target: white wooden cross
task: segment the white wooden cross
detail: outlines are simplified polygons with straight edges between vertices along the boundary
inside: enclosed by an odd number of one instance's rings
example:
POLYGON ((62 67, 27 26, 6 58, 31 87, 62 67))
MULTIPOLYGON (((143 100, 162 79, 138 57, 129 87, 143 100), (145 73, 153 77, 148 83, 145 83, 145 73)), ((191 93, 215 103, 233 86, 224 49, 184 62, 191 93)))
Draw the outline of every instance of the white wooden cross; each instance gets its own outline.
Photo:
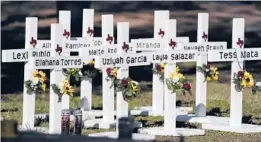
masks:
MULTIPOLYGON (((189 42, 189 38, 187 37, 176 37, 176 30, 172 29, 169 29, 172 31, 165 30, 163 31, 162 29, 167 27, 163 25, 169 22, 166 21, 169 19, 169 11, 155 11, 154 24, 155 24, 154 31, 154 37, 157 36, 157 38, 152 38, 132 39, 130 44, 134 51, 150 52, 154 52, 161 51, 166 49, 170 49, 175 50, 182 45, 179 43, 185 43, 189 42), (171 39, 166 38, 169 32, 172 36, 173 35, 171 39), (158 37, 159 33, 161 36, 158 37), (165 38, 160 38, 163 37, 165 38)), ((149 108, 151 107, 141 107, 142 111, 140 112, 144 112, 152 110, 152 115, 156 116, 157 115, 163 115, 164 101, 164 81, 161 80, 157 74, 153 74, 153 80, 152 105, 152 109, 149 108), (158 87, 161 86, 163 87, 158 87)), ((135 109, 134 112, 136 112, 135 109)))
MULTIPOLYGON (((242 18, 235 18, 233 19, 232 40, 232 49, 223 50, 217 51, 209 51, 208 56, 208 62, 223 62, 232 61, 231 68, 231 93, 230 91, 231 96, 230 101, 231 101, 230 106, 230 126, 221 126, 217 124, 210 127, 216 129, 229 131, 228 127, 232 128, 238 128, 238 131, 242 131, 239 129, 244 128, 246 132, 251 130, 249 129, 253 129, 251 131, 261 132, 261 127, 257 128, 257 126, 253 125, 250 126, 248 131, 242 124, 242 112, 243 94, 242 90, 237 89, 236 84, 233 83, 234 72, 235 73, 236 73, 241 70, 241 71, 244 70, 244 66, 243 62, 249 60, 261 60, 261 47, 255 48, 244 48, 244 38, 245 24, 245 20, 242 18)), ((204 126, 208 128, 208 125, 204 126)), ((233 131, 237 131, 235 129, 233 131)))
MULTIPOLYGON (((201 130, 187 130, 177 131, 176 128, 176 119, 177 115, 176 102, 176 93, 173 94, 171 90, 169 90, 166 83, 166 79, 169 78, 169 77, 171 73, 176 71, 176 63, 181 62, 196 62, 198 58, 198 51, 192 50, 194 51, 179 50, 175 49, 173 50, 170 45, 165 45, 165 50, 154 52, 146 53, 151 55, 151 63, 168 63, 165 65, 164 72, 164 126, 162 130, 160 127, 152 129, 148 128, 146 131, 146 128, 141 131, 145 132, 149 134, 160 135, 170 135, 174 136, 183 135, 183 134, 190 135, 185 133, 187 132, 192 131, 196 134, 199 135, 203 135, 205 131, 201 130)), ((165 25, 167 31, 166 38, 167 41, 172 41, 176 39, 176 20, 174 19, 170 19, 165 25)))
MULTIPOLYGON (((50 50, 44 48, 46 47, 44 42, 37 42, 37 36, 38 18, 34 17, 28 17, 26 18, 25 27, 25 49, 20 49, 2 50, 2 62, 25 62, 24 71, 24 81, 33 79, 32 78, 32 71, 28 62, 30 57, 48 57, 52 56, 50 50)), ((25 129, 33 129, 34 127, 34 123, 35 103, 35 95, 34 93, 30 94, 27 93, 25 86, 24 85, 23 94, 23 115, 22 128, 25 129)))
MULTIPOLYGON (((155 74, 153 74, 153 85, 151 86, 158 86, 155 88, 153 88, 152 93, 152 111, 154 116, 162 114, 162 113, 164 109, 164 84, 161 80, 159 75, 155 74)), ((167 30, 165 25, 169 20, 169 11, 155 11, 154 14, 154 39, 161 39, 164 41, 166 40, 166 36, 165 34, 166 30, 167 30)), ((155 67, 155 64, 153 64, 153 67, 155 67)))
MULTIPOLYGON (((208 51, 217 50, 222 50, 227 49, 227 42, 208 42, 208 33, 209 21, 209 17, 208 13, 199 13, 198 16, 198 23, 197 38, 197 42, 182 43, 181 49, 179 46, 179 49, 184 50, 190 50, 199 51, 200 53, 197 62, 196 66, 203 66, 203 64, 207 64, 207 53, 208 51)), ((205 77, 203 73, 198 70, 197 69, 196 76, 196 116, 199 117, 205 117, 206 115, 206 111, 207 91, 207 82, 205 81, 205 77)))
MULTIPOLYGON (((150 55, 152 64, 153 63, 167 63, 164 70, 164 83, 166 78, 169 78, 170 74, 171 73, 175 71, 176 71, 175 64, 179 62, 193 62, 197 61, 198 56, 198 52, 196 51, 186 51, 182 50, 178 51, 162 51, 146 53, 150 55)), ((176 118, 177 114, 176 107, 176 93, 172 94, 171 89, 170 91, 167 87, 165 82, 164 85, 164 130, 154 131, 153 130, 153 134, 173 135, 177 135, 176 130, 176 118)), ((174 20, 170 20, 169 22, 170 26, 167 28, 171 29, 174 25, 176 21, 174 20)))
MULTIPOLYGON (((102 86, 103 104, 103 122, 108 123, 113 123, 114 121, 114 113, 115 109, 114 102, 114 87, 110 88, 109 86, 110 86, 112 82, 107 80, 107 75, 106 70, 104 67, 102 70, 102 86)), ((114 40, 113 21, 113 15, 102 15, 102 45, 104 46, 108 46, 112 45, 114 44, 114 40)), ((95 66, 96 64, 97 60, 95 58, 95 66)), ((107 47, 109 48, 111 47, 107 47)))
MULTIPOLYGON (((144 57, 142 53, 131 53, 133 52, 129 50, 129 23, 127 22, 119 22, 121 23, 117 23, 117 38, 118 36, 117 45, 117 53, 119 54, 110 54, 98 56, 95 57, 95 67, 98 68, 105 68, 105 69, 109 67, 120 67, 118 71, 118 73, 117 77, 120 79, 124 78, 129 76, 128 66, 133 66, 148 65, 150 64, 148 55, 144 57)), ((116 102, 117 110, 117 118, 125 117, 129 115, 128 110, 128 103, 123 99, 122 92, 116 92, 117 94, 117 104, 116 102)), ((106 84, 108 85, 103 87, 109 88, 112 82, 110 80, 110 84, 106 84)), ((107 100, 103 97, 103 101, 110 101, 112 100, 107 100)), ((107 76, 107 72, 104 77, 105 79, 107 76)), ((114 87, 111 88, 114 90, 114 87)), ((114 95, 113 93, 113 97, 114 99, 114 95)), ((107 80, 104 81, 108 82, 107 80)), ((107 47, 110 48, 110 46, 107 47)), ((107 93, 108 95, 108 90, 107 93)))
MULTIPOLYGON (((51 24, 51 57, 45 58, 34 58, 30 59, 30 64, 33 69, 51 69, 50 76, 50 84, 54 84, 58 85, 64 80, 63 75, 61 71, 62 68, 82 68, 83 64, 83 61, 81 57, 68 57, 62 56, 63 52, 61 53, 57 52, 57 46, 61 47, 62 49, 65 45, 65 42, 63 42, 63 38, 62 34, 63 30, 64 29, 62 24, 51 24)), ((50 98, 49 119, 49 133, 52 134, 61 134, 61 120, 62 102, 58 102, 59 98, 58 96, 54 91, 50 86, 50 98)), ((61 96, 64 97, 65 95, 61 96)))

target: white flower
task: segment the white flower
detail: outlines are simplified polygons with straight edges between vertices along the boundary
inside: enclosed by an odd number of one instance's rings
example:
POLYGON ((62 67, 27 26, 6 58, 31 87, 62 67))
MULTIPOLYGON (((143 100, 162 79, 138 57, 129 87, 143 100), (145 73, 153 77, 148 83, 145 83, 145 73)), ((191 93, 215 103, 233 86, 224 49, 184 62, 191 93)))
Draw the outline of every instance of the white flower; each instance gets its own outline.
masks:
POLYGON ((35 84, 33 85, 38 84, 39 80, 35 78, 32 79, 32 84, 35 84))
POLYGON ((257 82, 256 81, 256 85, 258 89, 261 89, 261 81, 257 82))
POLYGON ((140 84, 136 81, 132 81, 134 80, 131 81, 137 85, 140 84))
POLYGON ((174 77, 173 80, 174 83, 176 83, 180 80, 179 79, 178 77, 174 77))
POLYGON ((209 72, 211 70, 209 69, 205 69, 206 72, 209 72))
POLYGON ((256 82, 256 86, 261 87, 261 80, 260 82, 256 82))

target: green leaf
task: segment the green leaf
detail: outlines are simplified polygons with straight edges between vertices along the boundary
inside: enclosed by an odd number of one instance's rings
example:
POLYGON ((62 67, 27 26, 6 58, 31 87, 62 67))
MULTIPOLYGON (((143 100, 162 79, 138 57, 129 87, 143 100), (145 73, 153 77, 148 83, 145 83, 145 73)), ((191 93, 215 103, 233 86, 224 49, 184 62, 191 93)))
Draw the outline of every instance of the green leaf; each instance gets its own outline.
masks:
POLYGON ((24 82, 25 86, 25 87, 27 90, 25 91, 29 94, 32 94, 34 90, 32 87, 32 81, 30 80, 28 80, 24 82))
POLYGON ((51 86, 55 94, 59 94, 57 95, 62 94, 60 92, 60 88, 55 84, 51 84, 51 86))

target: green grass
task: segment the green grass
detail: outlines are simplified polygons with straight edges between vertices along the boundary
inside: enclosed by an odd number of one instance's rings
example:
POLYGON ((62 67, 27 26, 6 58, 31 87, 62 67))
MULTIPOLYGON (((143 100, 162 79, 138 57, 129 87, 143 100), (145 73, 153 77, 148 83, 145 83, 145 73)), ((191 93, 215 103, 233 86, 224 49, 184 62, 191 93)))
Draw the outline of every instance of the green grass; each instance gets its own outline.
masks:
MULTIPOLYGON (((207 111, 209 115, 224 116, 229 116, 230 106, 230 77, 229 72, 224 75, 220 77, 220 82, 208 82, 207 87, 207 111)), ((243 122, 248 123, 255 123, 261 125, 261 94, 260 92, 255 96, 252 95, 250 89, 245 89, 243 99, 243 113, 244 117, 243 122)), ((258 141, 261 137, 261 133, 257 134, 240 134, 223 132, 215 131, 206 131, 206 136, 189 137, 185 140, 192 141, 216 141, 214 140, 223 141, 237 140, 248 141, 258 141)), ((14 94, 7 95, 2 95, 1 100, 2 98, 1 109, 15 108, 19 108, 18 112, 3 112, 2 115, 5 119, 16 119, 21 125, 22 115, 22 95, 14 94)), ((192 96, 184 96, 180 94, 177 94, 177 101, 179 105, 184 106, 189 106, 193 107, 195 112, 195 76, 187 76, 192 86, 193 92, 192 96)), ((151 91, 142 92, 137 98, 129 99, 129 108, 132 109, 139 106, 147 106, 152 104, 152 98, 151 91)), ((36 113, 48 113, 49 109, 49 97, 47 94, 43 94, 36 97, 36 105, 35 109, 36 113)), ((135 117, 135 120, 138 121, 143 122, 144 126, 148 127, 155 126, 160 126, 164 123, 163 117, 159 116, 157 117, 135 117)), ((93 95, 93 102, 92 107, 96 109, 102 109, 102 97, 97 95, 93 95)), ((70 99, 70 108, 79 108, 80 100, 79 96, 75 96, 70 99)), ((101 129, 84 129, 83 134, 93 133, 96 132, 113 131, 114 129, 107 130, 101 129)), ((177 123, 177 127, 194 127, 193 125, 200 127, 196 124, 191 124, 177 123)), ((174 137, 157 137, 157 140, 177 140, 180 138, 174 137)), ((149 88, 146 86, 152 84, 149 82, 142 82, 142 87, 149 88)), ((43 123, 39 126, 48 127, 48 123, 43 123)), ((77 95, 80 92, 76 92, 77 95)))

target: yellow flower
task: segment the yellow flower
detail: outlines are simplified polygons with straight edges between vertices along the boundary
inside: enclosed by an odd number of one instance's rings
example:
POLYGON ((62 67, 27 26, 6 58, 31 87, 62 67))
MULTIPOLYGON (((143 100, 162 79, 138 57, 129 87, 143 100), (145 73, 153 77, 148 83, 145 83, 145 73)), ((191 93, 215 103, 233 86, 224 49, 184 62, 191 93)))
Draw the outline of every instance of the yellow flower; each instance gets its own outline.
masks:
POLYGON ((215 72, 219 69, 215 66, 211 66, 210 71, 211 69, 214 73, 215 72))
POLYGON ((90 60, 88 64, 90 65, 94 65, 95 63, 94 59, 93 59, 91 60, 90 60))
POLYGON ((219 79, 219 73, 220 72, 216 71, 214 73, 209 76, 207 76, 207 79, 208 81, 213 80, 215 81, 219 79))
POLYGON ((138 86, 135 84, 137 83, 131 82, 131 90, 133 94, 137 94, 138 92, 138 86))
POLYGON ((176 72, 179 72, 180 70, 179 66, 176 66, 176 72))
POLYGON ((66 79, 65 82, 64 80, 62 84, 64 84, 62 86, 61 93, 64 94, 73 96, 74 88, 73 90, 72 86, 70 86, 68 81, 66 79))
POLYGON ((41 86, 43 91, 46 91, 46 84, 43 83, 42 86, 41 86))
POLYGON ((33 77, 37 79, 38 80, 43 83, 44 82, 45 82, 47 78, 45 73, 41 71, 37 71, 37 70, 33 72, 33 77))
POLYGON ((117 68, 113 68, 112 72, 112 76, 115 78, 117 78, 117 70, 118 72, 117 68))
POLYGON ((211 81, 212 79, 212 77, 208 76, 207 77, 207 81, 211 81))
POLYGON ((245 88, 248 87, 253 87, 254 85, 254 80, 251 74, 245 71, 244 74, 244 75, 241 82, 241 86, 245 88))
POLYGON ((176 72, 174 72, 170 74, 170 78, 172 79, 176 77, 180 79, 184 79, 185 78, 183 74, 178 72, 174 73, 176 72))
POLYGON ((217 80, 219 79, 219 72, 217 71, 215 71, 214 74, 211 75, 211 78, 216 81, 217 80))
POLYGON ((164 65, 164 63, 160 63, 160 68, 161 68, 160 72, 164 72, 165 63, 164 65))

